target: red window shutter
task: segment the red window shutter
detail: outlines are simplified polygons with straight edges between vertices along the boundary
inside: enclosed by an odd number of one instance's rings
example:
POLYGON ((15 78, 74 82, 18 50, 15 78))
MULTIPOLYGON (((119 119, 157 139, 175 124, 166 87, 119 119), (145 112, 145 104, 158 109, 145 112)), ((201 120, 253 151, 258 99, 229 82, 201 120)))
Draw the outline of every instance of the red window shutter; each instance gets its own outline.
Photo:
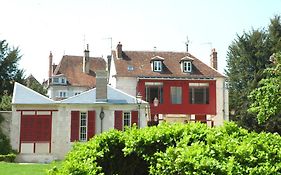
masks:
POLYGON ((114 128, 118 130, 122 130, 123 129, 122 114, 124 112, 120 111, 115 111, 115 115, 114 128))
POLYGON ((133 127, 133 124, 137 124, 135 125, 138 126, 138 111, 131 111, 131 123, 133 127))
POLYGON ((95 135, 95 129, 96 119, 96 115, 95 111, 88 111, 88 124, 87 129, 88 127, 87 136, 87 140, 89 140, 91 138, 95 135))
POLYGON ((70 140, 71 142, 78 141, 79 139, 79 117, 80 119, 79 114, 80 114, 79 111, 71 111, 71 135, 70 140))

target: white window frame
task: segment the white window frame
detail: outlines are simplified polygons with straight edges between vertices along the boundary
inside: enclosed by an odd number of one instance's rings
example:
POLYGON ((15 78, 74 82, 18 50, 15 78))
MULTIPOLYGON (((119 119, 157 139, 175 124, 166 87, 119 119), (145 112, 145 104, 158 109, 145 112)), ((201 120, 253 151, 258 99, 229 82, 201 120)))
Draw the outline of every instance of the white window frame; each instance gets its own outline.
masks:
POLYGON ((65 77, 61 77, 60 80, 61 84, 66 84, 66 78, 65 77))
POLYGON ((124 111, 123 114, 122 120, 123 130, 124 130, 126 126, 131 127, 132 119, 132 115, 130 111, 124 111), (129 118, 129 123, 128 124, 130 125, 125 125, 125 117, 129 117, 128 120, 129 118))
POLYGON ((67 98, 68 96, 67 91, 61 90, 62 91, 58 91, 58 96, 56 97, 63 98, 67 98))
POLYGON ((52 80, 53 84, 59 84, 60 80, 59 81, 59 77, 53 77, 53 82, 52 80), (55 82, 55 80, 56 80, 56 81, 55 82))
POLYGON ((88 117, 87 112, 80 112, 79 117, 79 141, 80 141, 84 142, 87 141, 87 135, 88 127, 87 125, 88 121, 88 117), (82 116, 84 121, 85 119, 85 125, 82 126, 82 116), (83 133, 81 132, 82 128, 86 128, 83 130, 83 133))
POLYGON ((192 62, 190 61, 183 61, 182 64, 183 72, 192 72, 192 62))
POLYGON ((153 71, 157 72, 161 72, 162 70, 162 61, 153 61, 153 71))
POLYGON ((209 83, 189 83, 189 89, 190 93, 189 91, 190 96, 189 99, 190 97, 189 102, 191 99, 191 104, 209 104, 210 102, 210 90, 209 83), (194 88, 198 87, 196 88, 203 88, 201 89, 206 88, 203 91, 203 102, 205 103, 195 103, 196 99, 195 100, 195 95, 194 88), (208 88, 208 92, 207 90, 208 88))

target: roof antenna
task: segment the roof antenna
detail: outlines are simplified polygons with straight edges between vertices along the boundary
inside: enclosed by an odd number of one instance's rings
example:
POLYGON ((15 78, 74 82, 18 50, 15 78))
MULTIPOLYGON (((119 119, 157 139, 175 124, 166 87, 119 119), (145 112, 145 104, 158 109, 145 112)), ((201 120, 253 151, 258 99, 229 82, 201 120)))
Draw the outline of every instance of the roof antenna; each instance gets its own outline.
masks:
POLYGON ((186 39, 187 39, 185 43, 186 47, 186 52, 188 52, 188 49, 189 43, 190 42, 187 35, 186 39))

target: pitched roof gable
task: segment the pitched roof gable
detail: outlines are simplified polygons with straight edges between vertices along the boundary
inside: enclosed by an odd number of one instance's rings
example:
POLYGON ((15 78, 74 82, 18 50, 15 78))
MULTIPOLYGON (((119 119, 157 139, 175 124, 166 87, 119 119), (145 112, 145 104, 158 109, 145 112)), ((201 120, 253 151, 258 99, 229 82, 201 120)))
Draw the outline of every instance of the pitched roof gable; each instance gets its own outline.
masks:
POLYGON ((131 77, 151 77, 184 78, 204 78, 225 77, 214 69, 204 63, 192 55, 186 52, 172 52, 156 51, 158 52, 152 51, 123 51, 123 59, 117 59, 115 55, 117 54, 113 50, 113 57, 116 69, 116 76, 131 77), (163 67, 162 72, 153 72, 151 68, 151 58, 157 57, 156 56, 164 58, 163 67), (180 65, 181 59, 189 57, 189 59, 193 59, 192 63, 193 67, 191 73, 186 73, 181 71, 180 65), (128 69, 129 66, 133 69, 128 69))
POLYGON ((95 87, 96 84, 95 73, 96 70, 104 70, 106 67, 106 63, 104 59, 99 57, 91 57, 89 58, 90 64, 90 70, 89 74, 83 73, 82 69, 83 63, 83 57, 81 56, 76 56, 64 55, 58 66, 56 68, 54 72, 54 76, 56 75, 63 74, 65 75, 67 79, 69 84, 73 86, 85 86, 91 88, 95 87))
POLYGON ((56 102, 46 97, 31 89, 21 84, 16 82, 14 85, 13 96, 12 100, 12 104, 51 104, 56 102))

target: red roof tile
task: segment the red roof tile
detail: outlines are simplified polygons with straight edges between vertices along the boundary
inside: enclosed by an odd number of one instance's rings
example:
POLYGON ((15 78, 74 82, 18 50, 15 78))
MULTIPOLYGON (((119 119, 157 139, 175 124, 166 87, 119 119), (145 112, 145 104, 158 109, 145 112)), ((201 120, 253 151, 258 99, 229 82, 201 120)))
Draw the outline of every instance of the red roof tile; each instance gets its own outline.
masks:
POLYGON ((95 71, 98 70, 105 70, 106 64, 105 60, 102 58, 94 57, 90 57, 89 62, 90 60, 90 70, 89 74, 83 73, 82 69, 83 61, 83 57, 81 56, 74 56, 64 55, 62 59, 59 64, 56 68, 54 72, 54 75, 64 74, 65 75, 67 79, 69 84, 73 86, 85 86, 91 88, 95 87, 96 85, 96 77, 95 71))
POLYGON ((172 78, 204 78, 225 77, 214 69, 204 63, 192 55, 186 52, 181 52, 145 51, 123 51, 123 59, 117 59, 115 50, 113 53, 113 58, 115 63, 117 75, 115 76, 136 77, 160 77, 165 78, 163 77, 172 78), (164 64, 162 72, 153 72, 151 66, 151 59, 157 57, 164 58, 163 64, 164 64), (188 57, 190 60, 193 59, 192 64, 193 65, 191 73, 182 72, 180 62, 186 59, 188 57))

